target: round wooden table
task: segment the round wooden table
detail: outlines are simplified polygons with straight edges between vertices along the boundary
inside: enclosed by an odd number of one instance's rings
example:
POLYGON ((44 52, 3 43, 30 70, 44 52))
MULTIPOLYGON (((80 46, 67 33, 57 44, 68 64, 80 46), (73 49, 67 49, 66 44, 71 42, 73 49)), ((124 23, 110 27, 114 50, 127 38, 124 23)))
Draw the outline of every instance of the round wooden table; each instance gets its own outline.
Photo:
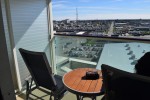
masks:
POLYGON ((63 82, 68 91, 72 92, 72 93, 76 94, 77 98, 77 100, 83 99, 83 97, 89 97, 93 99, 94 100, 96 100, 96 96, 100 95, 101 94, 101 90, 100 92, 102 85, 102 77, 101 77, 102 75, 100 70, 97 70, 100 77, 98 79, 94 80, 90 80, 85 78, 85 75, 87 71, 90 71, 95 70, 97 69, 89 68, 78 68, 74 70, 67 73, 63 76, 63 82))

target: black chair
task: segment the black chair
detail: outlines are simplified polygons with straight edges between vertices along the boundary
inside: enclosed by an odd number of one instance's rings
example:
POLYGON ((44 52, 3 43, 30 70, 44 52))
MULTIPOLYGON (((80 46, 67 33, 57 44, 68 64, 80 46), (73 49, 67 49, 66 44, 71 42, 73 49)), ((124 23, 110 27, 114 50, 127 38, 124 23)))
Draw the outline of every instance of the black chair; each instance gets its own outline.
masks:
POLYGON ((135 74, 136 73, 131 73, 120 70, 107 65, 102 64, 101 68, 102 70, 103 79, 105 91, 105 100, 150 100, 150 77, 143 76, 135 74))
POLYGON ((52 99, 51 97, 54 96, 54 100, 58 100, 62 98, 64 94, 65 91, 66 93, 66 89, 65 89, 62 81, 62 77, 57 75, 54 75, 52 72, 51 68, 49 64, 45 53, 43 52, 36 52, 25 50, 21 48, 19 50, 28 69, 30 73, 32 78, 31 82, 30 83, 28 78, 26 81, 26 86, 27 84, 26 93, 26 99, 28 100, 29 96, 29 94, 33 94, 31 92, 36 89, 38 89, 48 93, 50 93, 50 99, 50 100, 52 99), (48 92, 44 89, 42 88, 46 88, 47 89, 52 91, 48 92), (33 88, 33 82, 34 80, 35 85, 33 88))
POLYGON ((3 100, 2 92, 1 91, 1 87, 0 89, 0 100, 3 100))

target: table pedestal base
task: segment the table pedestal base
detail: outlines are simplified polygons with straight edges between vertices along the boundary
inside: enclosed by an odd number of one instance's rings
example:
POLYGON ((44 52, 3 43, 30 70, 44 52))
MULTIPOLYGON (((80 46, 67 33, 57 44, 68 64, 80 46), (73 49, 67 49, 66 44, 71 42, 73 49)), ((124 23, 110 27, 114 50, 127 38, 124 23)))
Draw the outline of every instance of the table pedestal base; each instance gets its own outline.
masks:
MULTIPOLYGON (((87 96, 83 96, 79 95, 76 94, 77 100, 83 100, 83 98, 87 98, 87 97, 87 96)), ((91 98, 91 100, 96 100, 96 96, 91 96, 93 97, 88 97, 89 98, 91 98)))

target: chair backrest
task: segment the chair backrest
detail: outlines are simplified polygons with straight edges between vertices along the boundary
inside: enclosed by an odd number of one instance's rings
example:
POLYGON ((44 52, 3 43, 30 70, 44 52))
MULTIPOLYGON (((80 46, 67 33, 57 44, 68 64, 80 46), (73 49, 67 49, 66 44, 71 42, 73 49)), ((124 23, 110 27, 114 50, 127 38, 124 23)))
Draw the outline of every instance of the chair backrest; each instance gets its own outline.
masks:
POLYGON ((102 64, 101 69, 102 67, 103 82, 105 90, 105 94, 106 100, 146 100, 150 99, 150 77, 143 76, 135 74, 136 73, 131 73, 120 70, 107 65, 102 64))
POLYGON ((51 68, 49 64, 45 53, 43 52, 36 52, 25 50, 21 48, 19 50, 27 67, 36 85, 37 86, 41 86, 48 89, 52 90, 55 89, 56 85, 55 79, 54 79, 51 68))

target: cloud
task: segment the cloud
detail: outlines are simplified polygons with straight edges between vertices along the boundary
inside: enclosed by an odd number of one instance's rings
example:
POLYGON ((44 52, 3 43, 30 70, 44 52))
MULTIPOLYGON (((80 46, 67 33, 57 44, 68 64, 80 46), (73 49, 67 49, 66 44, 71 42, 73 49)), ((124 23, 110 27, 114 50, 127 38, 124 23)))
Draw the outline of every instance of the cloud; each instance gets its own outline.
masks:
MULTIPOLYGON (((150 19, 150 14, 126 14, 128 13, 121 14, 117 13, 119 14, 92 14, 86 15, 86 19, 150 19)), ((81 19, 85 19, 85 17, 83 16, 81 16, 81 19)))
POLYGON ((121 8, 113 7, 106 7, 108 6, 104 7, 106 6, 101 7, 97 7, 93 6, 85 7, 81 6, 77 8, 82 9, 86 9, 84 10, 89 9, 104 10, 114 10, 119 9, 121 8))
MULTIPOLYGON (((56 4, 58 5, 53 5, 53 7, 62 7, 66 9, 64 10, 76 10, 74 9, 78 8, 78 11, 83 10, 87 11, 88 10, 118 10, 121 8, 117 7, 112 7, 102 6, 104 7, 100 6, 102 7, 90 6, 77 6, 79 7, 73 6, 68 6, 61 4, 56 4)), ((62 10, 62 9, 61 8, 61 10, 62 10)))
POLYGON ((140 4, 143 3, 150 3, 150 0, 140 0, 138 2, 138 0, 134 2, 139 4, 140 2, 140 4))
POLYGON ((53 8, 65 8, 67 7, 63 4, 57 4, 53 5, 53 8))
MULTIPOLYGON (((128 13, 121 14, 117 13, 119 14, 115 13, 117 14, 91 14, 81 15, 79 16, 79 20, 89 20, 87 19, 92 20, 97 19, 101 20, 116 19, 150 19, 150 14, 126 14, 128 13)), ((56 20, 62 20, 67 18, 73 20, 75 20, 75 16, 69 15, 71 16, 65 15, 64 15, 60 17, 58 16, 53 18, 56 20)))
POLYGON ((102 12, 100 11, 111 12, 109 11, 114 12, 121 12, 119 11, 124 12, 124 11, 127 12, 127 10, 129 14, 130 12, 133 13, 134 13, 134 11, 138 12, 139 10, 139 13, 148 11, 144 9, 150 9, 150 7, 138 8, 129 8, 123 7, 119 8, 121 7, 109 6, 100 6, 102 7, 96 6, 77 6, 79 7, 71 6, 66 6, 64 7, 64 5, 56 5, 58 6, 63 7, 65 8, 63 9, 58 10, 60 11, 64 11, 64 12, 68 10, 76 10, 76 8, 78 8, 78 12, 82 12, 80 11, 84 12, 88 12, 91 13, 88 11, 93 11, 102 12))
POLYGON ((89 2, 93 0, 91 0, 79 0, 79 2, 89 2))
MULTIPOLYGON (((134 18, 136 19, 136 18, 141 18, 141 17, 139 17, 139 15, 136 14, 88 14, 88 15, 86 15, 86 19, 90 19, 93 18, 93 19, 133 19, 134 18), (138 16, 138 17, 137 16, 138 16)), ((84 19, 85 17, 84 16, 81 16, 81 19, 84 19)))
POLYGON ((75 15, 76 14, 76 10, 66 10, 64 11, 65 10, 61 11, 53 12, 54 16, 56 14, 60 14, 65 15, 68 14, 66 15, 73 14, 75 15))
POLYGON ((112 0, 112 2, 120 2, 124 0, 122 0, 112 0))
POLYGON ((62 0, 60 1, 55 1, 51 3, 55 4, 59 4, 66 3, 70 3, 68 1, 62 0))
POLYGON ((67 3, 68 3, 70 2, 63 0, 58 1, 52 2, 53 8, 65 8, 67 3))
POLYGON ((150 0, 143 0, 143 2, 150 2, 150 0))

